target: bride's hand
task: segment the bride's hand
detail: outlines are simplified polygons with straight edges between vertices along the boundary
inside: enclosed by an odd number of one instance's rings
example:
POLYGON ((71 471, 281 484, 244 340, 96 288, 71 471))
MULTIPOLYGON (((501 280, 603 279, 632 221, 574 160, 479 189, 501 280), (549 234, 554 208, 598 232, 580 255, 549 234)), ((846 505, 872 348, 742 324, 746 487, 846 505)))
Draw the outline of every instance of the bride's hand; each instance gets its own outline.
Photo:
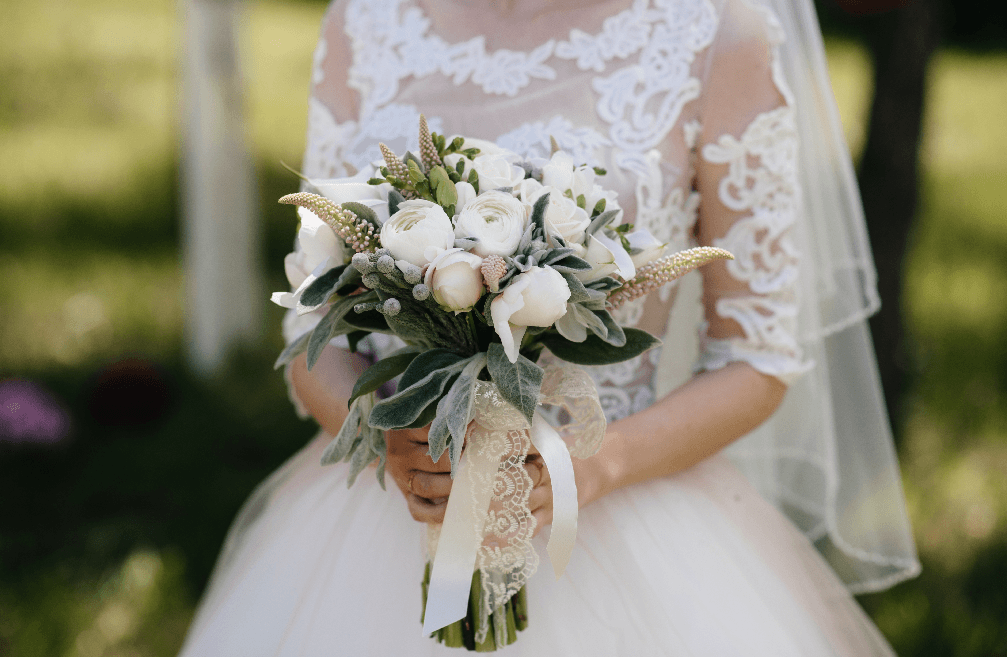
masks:
MULTIPOLYGON (((451 490, 450 461, 446 451, 435 464, 428 455, 427 428, 393 430, 386 433, 387 456, 386 471, 393 479, 405 497, 412 517, 419 522, 436 523, 443 522, 448 496, 451 490)), ((552 520, 552 498, 551 481, 540 455, 533 451, 528 456, 525 466, 532 480, 533 489, 529 499, 529 507, 538 521, 535 533, 552 520)))

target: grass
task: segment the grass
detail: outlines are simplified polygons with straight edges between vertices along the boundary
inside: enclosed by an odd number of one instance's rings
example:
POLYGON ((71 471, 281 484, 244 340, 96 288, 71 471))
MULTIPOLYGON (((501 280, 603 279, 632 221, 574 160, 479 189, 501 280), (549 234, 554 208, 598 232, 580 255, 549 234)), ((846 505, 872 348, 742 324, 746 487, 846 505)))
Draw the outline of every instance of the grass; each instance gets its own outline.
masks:
MULTIPOLYGON (((73 438, 55 448, 0 446, 0 655, 168 655, 176 652, 229 520, 251 488, 312 433, 312 426, 293 417, 280 377, 269 370, 280 340, 276 332, 255 349, 241 355, 219 381, 199 381, 183 365, 182 273, 179 267, 178 171, 180 12, 174 0, 89 0, 85 3, 15 0, 5 5, 5 23, 15 26, 0 45, 0 233, 0 378, 13 376, 41 382, 61 400, 75 420, 73 438), (103 383, 125 355, 134 358, 161 380, 165 412, 146 411, 139 396, 132 423, 118 424, 102 411, 103 383)), ((924 568, 923 577, 863 601, 902 656, 951 655, 985 657, 1007 647, 1002 620, 1007 617, 1007 447, 1007 228, 1003 182, 1007 177, 1007 125, 995 108, 1007 107, 1007 56, 942 52, 934 63, 923 150, 923 199, 908 262, 904 304, 915 347, 917 372, 901 462, 924 568)), ((324 6, 317 3, 262 2, 247 5, 242 27, 249 140, 255 157, 270 283, 282 287, 281 259, 291 243, 292 219, 272 202, 297 183, 278 163, 300 161, 312 51, 324 6)), ((871 76, 864 52, 852 43, 831 42, 829 51, 835 89, 852 151, 862 148, 871 76)), ((280 313, 272 308, 263 321, 277 327, 280 313)))

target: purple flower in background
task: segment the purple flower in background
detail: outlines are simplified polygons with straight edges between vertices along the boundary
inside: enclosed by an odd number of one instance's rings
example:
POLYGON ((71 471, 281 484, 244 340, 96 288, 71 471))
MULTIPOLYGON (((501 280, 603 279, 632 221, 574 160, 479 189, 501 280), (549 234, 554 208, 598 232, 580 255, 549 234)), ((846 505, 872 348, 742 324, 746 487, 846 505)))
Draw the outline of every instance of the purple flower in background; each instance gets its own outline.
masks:
POLYGON ((69 434, 70 424, 69 413, 57 399, 40 385, 29 381, 14 379, 0 380, 0 442, 17 443, 56 443, 64 439, 69 434))

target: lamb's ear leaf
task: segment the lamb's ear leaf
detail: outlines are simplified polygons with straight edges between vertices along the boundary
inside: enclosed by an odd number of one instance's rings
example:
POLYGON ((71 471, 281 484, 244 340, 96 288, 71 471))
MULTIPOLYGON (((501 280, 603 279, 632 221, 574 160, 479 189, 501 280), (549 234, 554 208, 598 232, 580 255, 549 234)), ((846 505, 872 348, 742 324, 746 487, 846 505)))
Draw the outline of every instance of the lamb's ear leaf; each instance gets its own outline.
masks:
POLYGON ((420 354, 420 348, 410 346, 404 348, 385 358, 375 363, 362 373, 358 377, 348 401, 348 407, 352 405, 358 397, 375 391, 388 381, 405 371, 409 364, 420 354))
POLYGON ((487 368, 502 397, 522 413, 530 425, 539 401, 539 394, 545 371, 520 353, 515 363, 511 363, 500 343, 491 343, 487 355, 487 368))
POLYGON ((594 314, 601 320, 607 331, 593 331, 601 338, 610 345, 617 348, 625 346, 627 339, 623 328, 618 324, 607 310, 593 310, 594 314))
POLYGON ((308 343, 311 333, 304 334, 291 343, 283 350, 274 364, 274 369, 278 369, 292 361, 295 357, 307 350, 308 343))
POLYGON ((375 404, 370 414, 369 423, 371 427, 387 430, 418 426, 423 426, 431 421, 436 413, 436 404, 469 360, 441 349, 425 352, 413 359, 400 381, 400 391, 390 397, 375 404), (454 357, 454 361, 434 369, 415 365, 423 358, 436 351, 443 352, 454 357), (411 381, 422 374, 416 382, 411 381), (423 424, 416 423, 425 419, 423 424))
POLYGON ((366 427, 366 419, 362 415, 361 401, 351 405, 350 410, 338 433, 324 450, 321 459, 321 464, 326 465, 338 462, 350 455, 353 445, 360 433, 362 422, 366 427))
POLYGON ((431 424, 428 436, 429 448, 428 453, 434 462, 438 461, 446 448, 451 447, 450 452, 452 478, 457 468, 457 458, 466 436, 468 425, 472 418, 472 408, 474 400, 474 391, 479 374, 486 365, 486 353, 477 353, 467 364, 446 394, 437 404, 437 413, 431 424))
POLYGON ((389 191, 388 200, 389 217, 395 214, 398 210, 399 204, 405 200, 403 195, 397 190, 393 188, 389 191))
POLYGON ((374 210, 368 206, 358 202, 352 201, 343 202, 341 207, 351 212, 359 218, 371 224, 377 228, 381 228, 381 224, 374 210))
POLYGON ((339 282, 348 266, 342 264, 327 271, 312 282, 302 293, 298 301, 297 310, 298 314, 303 314, 314 310, 326 303, 339 287, 339 282))
POLYGON ((328 312, 319 322, 311 333, 307 347, 307 362, 309 371, 314 365, 326 346, 333 337, 338 334, 339 325, 341 321, 352 309, 354 305, 361 300, 357 297, 345 297, 335 300, 328 312))
POLYGON ((545 229, 544 224, 544 215, 549 202, 550 193, 547 192, 537 199, 533 206, 530 222, 530 225, 534 227, 538 233, 544 234, 545 229))
POLYGON ((616 347, 607 343, 595 335, 590 335, 585 341, 578 343, 567 340, 558 334, 544 334, 539 339, 554 355, 563 360, 580 365, 605 365, 626 361, 656 346, 661 345, 661 341, 642 330, 631 328, 624 328, 626 343, 621 347, 616 347))
POLYGON ((615 209, 611 209, 603 212, 593 219, 586 230, 586 235, 592 235, 604 226, 611 222, 615 218, 619 211, 615 209))

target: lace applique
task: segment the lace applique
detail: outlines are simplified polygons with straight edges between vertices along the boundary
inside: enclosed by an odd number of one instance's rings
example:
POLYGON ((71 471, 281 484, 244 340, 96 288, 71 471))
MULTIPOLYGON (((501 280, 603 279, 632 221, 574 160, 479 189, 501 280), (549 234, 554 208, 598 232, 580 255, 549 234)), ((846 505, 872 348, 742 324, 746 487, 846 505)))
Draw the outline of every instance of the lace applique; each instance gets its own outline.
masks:
POLYGON ((604 135, 589 127, 575 128, 571 121, 557 115, 547 122, 527 123, 501 136, 496 140, 499 145, 527 158, 541 157, 546 158, 550 157, 551 151, 550 137, 554 137, 562 149, 569 153, 575 162, 596 166, 601 165, 602 159, 597 152, 602 147, 612 145, 604 135))
POLYGON ((309 100, 308 126, 305 152, 302 164, 302 171, 305 176, 313 178, 334 178, 348 176, 346 150, 356 131, 357 125, 353 120, 341 124, 336 122, 328 108, 312 96, 309 100))
POLYGON ((708 351, 703 366, 707 368, 721 366, 732 360, 747 360, 762 371, 775 375, 801 373, 812 365, 804 362, 796 338, 798 253, 789 235, 799 204, 799 191, 797 171, 797 132, 792 108, 784 106, 757 116, 738 140, 728 134, 703 148, 702 155, 708 162, 728 165, 728 172, 719 185, 719 199, 728 209, 751 214, 734 222, 723 238, 714 240, 714 245, 730 250, 736 257, 725 265, 732 276, 747 283, 753 295, 724 297, 717 301, 716 312, 722 317, 734 320, 742 327, 745 337, 722 340, 704 339, 708 351))
POLYGON ((626 58, 643 48, 647 43, 650 36, 651 23, 660 18, 660 13, 648 9, 650 3, 646 0, 635 0, 631 8, 604 20, 602 32, 596 35, 592 35, 577 29, 571 30, 569 41, 559 43, 556 48, 556 56, 565 59, 576 59, 577 66, 582 70, 594 70, 602 73, 606 62, 614 58, 626 58))
POLYGON ((361 0, 351 3, 347 10, 346 33, 353 40, 354 62, 350 70, 350 86, 360 91, 364 99, 362 115, 392 100, 397 93, 399 81, 407 77, 424 77, 438 71, 451 78, 456 86, 471 80, 489 94, 514 96, 533 79, 555 80, 555 70, 544 63, 553 55, 555 41, 550 41, 527 53, 505 50, 487 52, 484 37, 480 36, 458 44, 449 44, 436 35, 427 35, 431 22, 419 8, 413 7, 400 11, 403 0, 361 0), (387 20, 396 16, 399 20, 387 20))
POLYGON ((321 35, 313 55, 312 76, 312 84, 315 88, 324 81, 324 72, 323 65, 327 52, 327 41, 323 35, 321 35))

